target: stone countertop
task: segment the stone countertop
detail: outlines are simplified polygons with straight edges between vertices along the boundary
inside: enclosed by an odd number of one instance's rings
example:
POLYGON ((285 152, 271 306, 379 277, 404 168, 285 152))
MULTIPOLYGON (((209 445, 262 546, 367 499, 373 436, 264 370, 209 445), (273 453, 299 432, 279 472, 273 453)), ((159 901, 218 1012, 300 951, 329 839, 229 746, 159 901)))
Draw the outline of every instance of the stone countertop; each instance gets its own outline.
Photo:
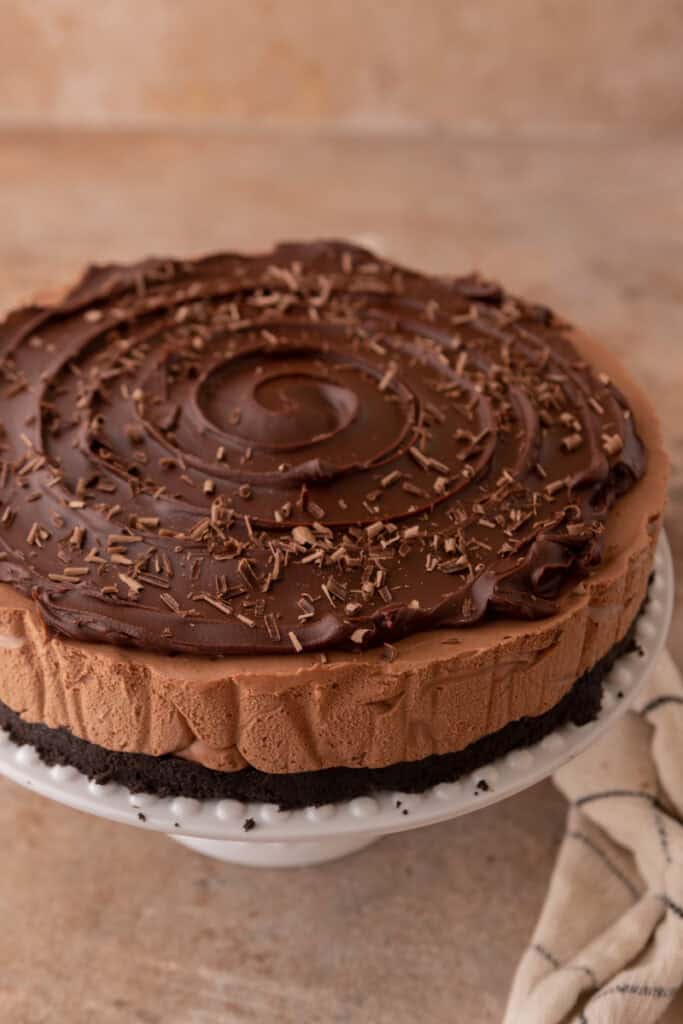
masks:
MULTIPOLYGON (((465 819, 389 839, 347 860, 317 868, 280 872, 226 866, 198 856, 159 836, 82 816, 0 781, 0 964, 0 1017, 20 1024, 134 1024, 225 1024, 229 1022, 404 1024, 411 1022, 498 1024, 512 971, 538 914, 563 826, 564 804, 549 782, 465 819)), ((433 270, 458 271, 479 267, 524 294, 549 303, 605 340, 635 372, 660 411, 674 468, 667 525, 679 571, 679 602, 670 646, 683 666, 683 240, 683 141, 464 142, 454 139, 331 136, 49 132, 4 133, 0 139, 0 306, 67 279, 84 263, 159 253, 193 253, 220 247, 260 249, 278 238, 339 235, 365 239, 397 259, 433 270)))

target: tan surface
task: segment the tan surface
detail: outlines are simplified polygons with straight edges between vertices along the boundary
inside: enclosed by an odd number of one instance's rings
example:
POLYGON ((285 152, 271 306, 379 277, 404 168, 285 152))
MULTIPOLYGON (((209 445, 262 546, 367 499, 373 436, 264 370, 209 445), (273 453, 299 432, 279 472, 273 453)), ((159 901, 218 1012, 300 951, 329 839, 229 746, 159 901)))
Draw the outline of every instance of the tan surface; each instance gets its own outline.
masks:
POLYGON ((669 131, 683 126, 683 106, 680 101, 680 51, 683 38, 683 10, 677 0, 626 3, 622 0, 515 0, 485 0, 476 4, 443 0, 393 0, 390 4, 361 0, 320 4, 319 0, 194 0, 119 0, 105 5, 79 0, 3 0, 0 40, 0 116, 13 121, 87 121, 94 124, 131 123, 250 123, 254 119, 278 126, 324 125, 418 132, 431 126, 486 135, 498 130, 529 135, 585 132, 608 126, 615 132, 669 131))
MULTIPOLYGON (((340 864, 283 875, 215 865, 158 837, 82 817, 2 782, 0 786, 0 964, 0 1018, 23 1024, 132 1024, 318 1023, 498 1024, 509 977, 540 905, 563 822, 563 802, 548 784, 462 821, 393 839, 340 864)), ((680 191, 683 145, 675 143, 458 144, 454 142, 224 138, 217 135, 27 135, 0 137, 0 304, 70 273, 87 258, 127 257, 141 252, 265 245, 280 235, 378 234, 388 254, 435 269, 481 265, 520 291, 557 305, 619 352, 657 403, 675 462, 668 525, 683 580, 683 285, 683 208, 680 191)), ((683 605, 680 601, 672 648, 683 665, 683 605)))

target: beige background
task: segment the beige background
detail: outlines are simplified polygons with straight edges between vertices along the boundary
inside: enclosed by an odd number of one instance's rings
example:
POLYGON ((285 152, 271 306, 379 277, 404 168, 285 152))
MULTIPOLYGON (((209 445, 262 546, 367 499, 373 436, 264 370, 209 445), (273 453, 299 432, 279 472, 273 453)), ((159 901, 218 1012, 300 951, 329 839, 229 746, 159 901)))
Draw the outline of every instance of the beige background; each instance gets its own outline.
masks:
MULTIPOLYGON (((683 582, 683 122, 681 82, 683 7, 679 2, 630 3, 625 0, 342 3, 187 0, 0 0, 0 309, 69 276, 86 261, 135 257, 148 252, 190 253, 218 247, 262 247, 281 237, 328 235, 369 236, 387 254, 438 272, 479 266, 521 292, 552 304, 602 338, 639 377, 659 409, 674 464, 667 525, 683 582)), ((158 836, 78 815, 0 779, 0 1021, 33 1024, 499 1024, 509 979, 541 905, 563 824, 565 805, 549 783, 461 821, 393 838, 339 864, 281 874, 231 867, 208 861, 158 836)), ((681 583, 671 649, 683 667, 683 591, 681 583)))
POLYGON ((567 135, 603 130, 626 135, 680 131, 683 126, 681 95, 681 43, 683 39, 683 5, 677 0, 514 0, 195 0, 2 0, 0 42, 0 117, 8 122, 118 124, 266 125, 285 128, 319 125, 329 129, 412 132, 443 129, 485 135, 495 133, 567 135))

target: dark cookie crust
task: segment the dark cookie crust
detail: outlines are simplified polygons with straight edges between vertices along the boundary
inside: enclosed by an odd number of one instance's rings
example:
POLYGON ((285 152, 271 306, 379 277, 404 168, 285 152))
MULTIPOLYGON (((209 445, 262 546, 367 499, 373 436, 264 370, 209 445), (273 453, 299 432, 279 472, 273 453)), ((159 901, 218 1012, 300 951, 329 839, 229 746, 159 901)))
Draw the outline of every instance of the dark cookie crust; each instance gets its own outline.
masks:
POLYGON ((577 680, 572 688, 556 706, 540 716, 522 718, 454 753, 430 756, 417 762, 403 762, 377 769, 344 767, 290 774, 268 774, 249 767, 233 773, 215 771, 171 755, 156 757, 143 754, 114 752, 75 737, 66 729, 24 722, 18 714, 0 702, 0 724, 17 744, 32 744, 47 765, 71 764, 99 783, 116 782, 132 791, 204 799, 230 798, 246 802, 265 802, 278 804, 284 810, 347 800, 379 791, 420 792, 439 783, 452 781, 481 767, 517 748, 530 746, 569 721, 581 726, 595 719, 600 711, 604 680, 617 658, 637 648, 635 640, 636 617, 627 634, 596 665, 577 680))

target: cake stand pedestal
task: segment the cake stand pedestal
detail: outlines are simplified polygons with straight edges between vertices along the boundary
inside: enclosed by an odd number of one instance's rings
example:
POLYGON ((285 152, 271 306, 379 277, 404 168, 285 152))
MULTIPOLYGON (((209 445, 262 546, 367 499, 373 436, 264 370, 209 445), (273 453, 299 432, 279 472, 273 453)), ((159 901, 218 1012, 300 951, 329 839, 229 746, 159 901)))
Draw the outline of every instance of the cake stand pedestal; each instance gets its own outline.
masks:
POLYGON ((504 799, 542 780, 600 736, 630 705, 645 682, 665 643, 673 609, 674 583, 671 555, 665 536, 659 542, 649 602, 638 620, 636 638, 641 650, 619 658, 605 681, 602 711, 595 721, 579 728, 571 724, 563 726, 532 747, 515 751, 453 783, 442 783, 421 794, 381 793, 331 805, 282 812, 273 804, 245 804, 232 800, 197 800, 179 797, 162 799, 152 794, 135 794, 116 784, 99 785, 70 766, 46 766, 31 745, 15 746, 4 731, 0 729, 0 773, 34 791, 76 809, 122 823, 165 833, 191 850, 223 861, 261 867, 302 867, 326 862, 358 851, 386 835, 449 820, 504 799))
POLYGON ((273 841, 258 844, 247 841, 225 841, 180 835, 170 836, 177 842, 199 853, 227 862, 256 867, 304 867, 325 863, 357 852, 377 842, 382 837, 378 835, 353 835, 314 840, 273 841))

